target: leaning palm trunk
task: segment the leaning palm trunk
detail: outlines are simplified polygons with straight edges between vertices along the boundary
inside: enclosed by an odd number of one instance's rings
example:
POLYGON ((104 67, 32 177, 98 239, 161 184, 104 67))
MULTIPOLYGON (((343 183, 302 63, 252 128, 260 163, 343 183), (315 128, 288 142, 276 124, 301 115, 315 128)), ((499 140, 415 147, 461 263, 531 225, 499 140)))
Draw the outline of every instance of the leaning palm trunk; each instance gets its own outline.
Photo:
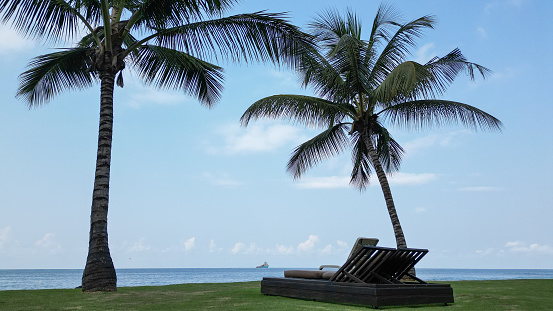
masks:
POLYGON ((91 221, 89 245, 87 260, 82 279, 82 291, 116 291, 116 272, 110 254, 108 244, 107 221, 109 194, 109 187, 111 155, 113 120, 113 107, 114 73, 105 72, 100 75, 101 81, 101 102, 99 128, 98 146, 96 168, 91 213, 91 221))
MULTIPOLYGON (((363 140, 368 150, 368 152, 377 175, 386 203, 387 208, 393 227, 397 248, 407 248, 407 246, 403 231, 399 220, 388 181, 384 170, 381 164, 377 153, 372 142, 369 137, 371 135, 364 135, 363 140)), ((416 277, 416 271, 414 267, 412 267, 409 272, 409 273, 416 277)))
POLYGON ((366 146, 374 168, 376 172, 385 200, 389 215, 392 223, 398 249, 399 248, 406 248, 407 246, 403 231, 396 211, 391 191, 384 169, 383 169, 376 151, 373 144, 370 139, 368 134, 362 136, 366 146))

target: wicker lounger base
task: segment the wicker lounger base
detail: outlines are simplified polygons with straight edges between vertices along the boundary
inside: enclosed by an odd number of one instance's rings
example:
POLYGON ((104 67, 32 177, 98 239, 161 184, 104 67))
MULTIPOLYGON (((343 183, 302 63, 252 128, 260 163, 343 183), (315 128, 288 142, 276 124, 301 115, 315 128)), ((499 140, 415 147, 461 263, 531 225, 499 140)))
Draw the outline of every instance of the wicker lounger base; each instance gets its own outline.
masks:
POLYGON ((367 284, 336 282, 332 282, 325 280, 299 279, 297 278, 263 278, 261 285, 261 292, 267 295, 282 296, 287 297, 329 302, 353 304, 366 305, 375 307, 397 305, 431 304, 438 303, 445 304, 454 302, 453 293, 452 289, 449 284, 367 284))

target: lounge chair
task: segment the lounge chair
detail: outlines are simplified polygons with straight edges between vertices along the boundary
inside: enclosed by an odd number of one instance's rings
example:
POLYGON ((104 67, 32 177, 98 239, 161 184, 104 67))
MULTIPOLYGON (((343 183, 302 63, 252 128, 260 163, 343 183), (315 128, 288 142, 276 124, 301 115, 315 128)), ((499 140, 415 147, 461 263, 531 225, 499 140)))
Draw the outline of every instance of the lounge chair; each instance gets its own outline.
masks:
MULTIPOLYGON (((348 259, 352 257, 358 250, 362 248, 363 245, 376 246, 379 241, 379 239, 375 238, 369 238, 359 237, 354 244, 350 253, 348 257, 348 259)), ((334 268, 338 269, 342 266, 336 265, 321 265, 318 270, 322 270, 325 268, 334 268)))
POLYGON ((427 284, 424 281, 409 273, 416 263, 420 261, 429 251, 425 249, 399 249, 379 247, 363 247, 354 254, 334 275, 330 280, 340 282, 374 283, 403 284, 402 278, 407 275, 412 279, 418 283, 427 284))
POLYGON ((359 249, 327 280, 323 279, 287 278, 263 278, 260 291, 264 294, 339 303, 368 305, 375 307, 393 305, 427 304, 438 303, 444 304, 453 303, 453 291, 449 284, 429 284, 411 275, 413 282, 404 281, 403 277, 409 274, 409 270, 427 254, 428 250, 424 249, 396 249, 364 245, 359 249))
MULTIPOLYGON (((328 280, 337 272, 330 270, 322 271, 323 269, 328 268, 333 268, 338 269, 342 266, 336 265, 322 265, 319 267, 319 271, 315 270, 288 270, 284 271, 284 276, 291 278, 319 279, 324 279, 328 280)), ((348 260, 360 249, 361 249, 363 245, 376 246, 379 240, 380 239, 374 238, 369 238, 359 237, 355 242, 349 255, 348 260)))

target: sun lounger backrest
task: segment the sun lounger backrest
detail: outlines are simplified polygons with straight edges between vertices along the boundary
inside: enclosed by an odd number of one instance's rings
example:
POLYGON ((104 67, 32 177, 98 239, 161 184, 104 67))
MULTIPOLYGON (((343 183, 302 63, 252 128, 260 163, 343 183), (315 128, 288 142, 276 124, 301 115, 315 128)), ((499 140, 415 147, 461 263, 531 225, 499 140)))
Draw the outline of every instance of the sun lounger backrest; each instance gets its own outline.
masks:
POLYGON ((373 276, 368 274, 372 271, 378 270, 388 257, 392 255, 395 249, 389 248, 370 246, 363 246, 352 256, 346 262, 329 281, 346 282, 370 282, 373 276))
POLYGON ((346 282, 371 283, 401 283, 401 278, 409 272, 409 270, 429 251, 424 249, 398 249, 370 246, 363 246, 342 266, 329 281, 346 282))
POLYGON ((376 246, 379 241, 379 239, 375 238, 368 238, 358 237, 348 257, 348 258, 352 257, 358 250, 362 248, 363 245, 376 246))
POLYGON ((398 279, 400 279, 405 275, 429 252, 425 249, 413 249, 405 248, 403 249, 398 249, 397 252, 399 257, 398 270, 397 274, 394 276, 398 279))
POLYGON ((377 273, 393 283, 398 283, 415 265, 429 250, 417 249, 406 249, 398 249, 381 265, 380 270, 375 273, 377 273))

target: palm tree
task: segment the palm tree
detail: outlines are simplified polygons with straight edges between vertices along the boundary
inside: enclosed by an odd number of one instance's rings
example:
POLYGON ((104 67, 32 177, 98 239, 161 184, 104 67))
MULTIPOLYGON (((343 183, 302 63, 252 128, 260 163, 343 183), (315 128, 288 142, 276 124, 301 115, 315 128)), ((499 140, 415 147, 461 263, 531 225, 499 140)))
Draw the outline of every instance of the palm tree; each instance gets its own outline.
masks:
POLYGON ((300 178, 307 170, 321 161, 351 148, 353 166, 350 183, 361 191, 365 189, 373 169, 380 183, 393 228, 398 249, 407 247, 386 174, 398 171, 404 151, 383 124, 387 123, 409 129, 437 126, 458 123, 470 128, 500 130, 502 126, 498 119, 472 106, 458 102, 437 99, 461 71, 466 71, 472 80, 476 70, 483 76, 489 73, 488 69, 467 60, 457 48, 442 58, 436 57, 424 64, 406 60, 409 48, 415 45, 414 39, 420 36, 423 29, 433 27, 435 21, 432 16, 425 16, 404 24, 397 23, 391 7, 380 6, 374 20, 368 40, 363 40, 361 34, 361 24, 357 16, 349 10, 344 17, 335 11, 329 11, 318 16, 310 25, 310 31, 321 52, 302 58, 302 65, 299 69, 304 85, 313 87, 318 97, 294 95, 275 95, 258 100, 247 109, 241 118, 242 125, 247 126, 250 121, 264 117, 291 120, 306 126, 315 126, 325 129, 320 134, 295 148, 286 168, 295 179, 300 178))
POLYGON ((198 99, 201 104, 211 108, 218 100, 222 91, 223 69, 202 59, 224 59, 232 61, 269 61, 295 66, 297 52, 303 47, 312 46, 311 38, 286 21, 283 14, 262 12, 222 17, 237 0, 0 0, 0 20, 5 23, 12 22, 14 27, 25 35, 56 43, 76 38, 77 34, 83 34, 76 46, 36 57, 20 77, 20 86, 17 95, 25 99, 30 107, 40 106, 63 91, 87 88, 99 80, 101 85, 99 130, 96 169, 91 211, 89 250, 82 280, 82 291, 116 291, 116 275, 108 247, 107 221, 112 137, 114 84, 123 87, 123 73, 128 64, 134 69, 146 84, 166 89, 177 89, 198 99))

